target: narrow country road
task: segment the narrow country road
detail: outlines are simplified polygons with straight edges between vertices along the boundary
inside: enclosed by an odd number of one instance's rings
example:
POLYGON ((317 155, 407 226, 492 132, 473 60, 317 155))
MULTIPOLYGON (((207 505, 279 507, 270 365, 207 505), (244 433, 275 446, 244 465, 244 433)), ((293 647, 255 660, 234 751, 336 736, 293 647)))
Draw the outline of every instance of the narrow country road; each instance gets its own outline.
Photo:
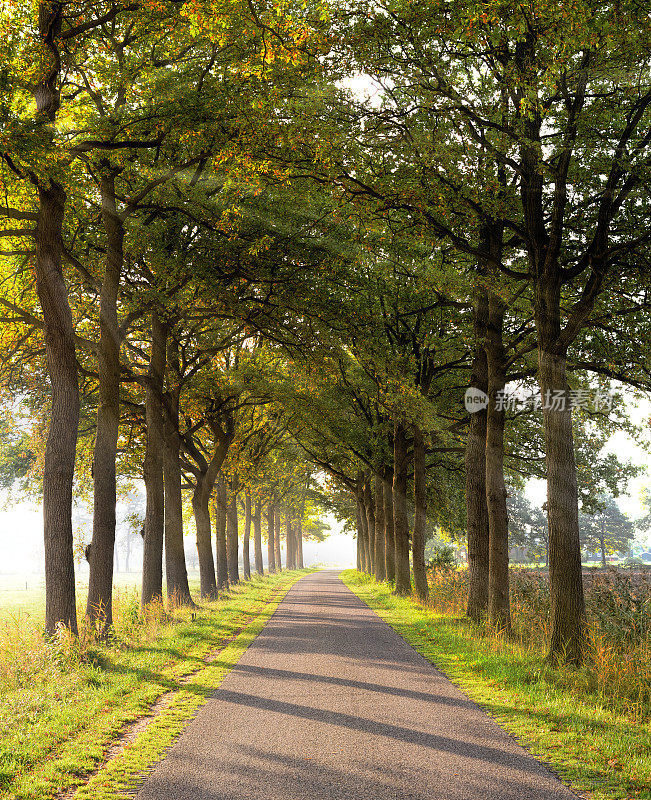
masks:
POLYGON ((342 584, 335 572, 320 572, 302 579, 290 591, 269 623, 149 778, 137 797, 141 800, 418 800, 569 800, 575 796, 408 645, 342 584))

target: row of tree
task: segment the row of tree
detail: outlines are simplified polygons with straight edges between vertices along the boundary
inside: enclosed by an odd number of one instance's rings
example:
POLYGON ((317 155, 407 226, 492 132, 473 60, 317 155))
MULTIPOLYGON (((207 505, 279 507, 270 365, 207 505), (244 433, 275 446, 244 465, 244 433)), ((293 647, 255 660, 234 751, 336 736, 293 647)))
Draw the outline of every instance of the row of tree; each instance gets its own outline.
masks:
POLYGON ((648 161, 651 145, 650 25, 636 2, 512 3, 346 2, 79 2, 41 3, 37 17, 18 3, 3 26, 3 240, 3 381, 8 411, 35 419, 34 474, 42 477, 46 552, 47 628, 75 624, 71 503, 87 464, 94 506, 89 615, 110 609, 118 474, 143 476, 147 494, 144 536, 143 602, 161 593, 163 539, 168 552, 168 588, 185 597, 182 554, 182 492, 192 493, 203 593, 213 593, 210 504, 216 495, 226 507, 226 561, 216 540, 218 564, 228 563, 228 525, 237 492, 248 488, 254 530, 259 506, 288 491, 297 514, 313 470, 329 475, 328 503, 357 530, 359 567, 395 582, 397 593, 411 592, 410 553, 416 594, 426 598, 425 539, 436 527, 467 536, 470 571, 469 616, 509 627, 507 486, 534 476, 547 478, 552 656, 581 660, 584 620, 578 509, 606 489, 616 495, 634 469, 599 453, 613 426, 627 425, 623 403, 603 404, 610 379, 649 389, 648 161))

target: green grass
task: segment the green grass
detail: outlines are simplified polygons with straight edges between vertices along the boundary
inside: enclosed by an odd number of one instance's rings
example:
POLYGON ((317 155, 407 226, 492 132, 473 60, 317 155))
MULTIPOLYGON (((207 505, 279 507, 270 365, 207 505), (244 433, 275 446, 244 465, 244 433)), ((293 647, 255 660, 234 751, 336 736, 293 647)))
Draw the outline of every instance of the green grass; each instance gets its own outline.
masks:
POLYGON ((608 708, 593 692, 577 690, 577 674, 568 677, 569 667, 553 669, 545 664, 539 652, 484 635, 464 618, 447 617, 416 604, 412 599, 393 597, 389 584, 378 584, 351 569, 341 575, 345 583, 420 653, 444 673, 533 753, 544 760, 575 790, 588 793, 596 800, 651 800, 651 726, 636 722, 631 716, 608 708))
POLYGON ((105 766, 78 795, 99 798, 120 797, 163 752, 257 634, 286 591, 306 572, 287 572, 242 584, 215 603, 205 603, 194 612, 183 610, 147 620, 139 619, 137 597, 132 591, 117 600, 116 640, 107 646, 66 639, 45 646, 37 629, 12 630, 12 639, 2 641, 5 649, 0 679, 0 797, 15 800, 52 799, 68 788, 83 784, 102 761, 107 749, 128 723, 141 718, 158 698, 172 691, 171 702, 119 757, 105 766), (219 650, 217 659, 207 664, 206 658, 219 650))

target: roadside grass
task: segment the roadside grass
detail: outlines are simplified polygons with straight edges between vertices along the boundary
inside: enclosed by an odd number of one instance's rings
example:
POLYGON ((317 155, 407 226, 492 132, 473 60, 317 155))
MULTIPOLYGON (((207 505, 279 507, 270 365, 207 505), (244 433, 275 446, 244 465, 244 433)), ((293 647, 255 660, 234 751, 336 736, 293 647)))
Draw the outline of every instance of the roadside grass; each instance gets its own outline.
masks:
MULTIPOLYGON (((0 629, 0 797, 9 800, 32 800, 59 797, 65 789, 82 784, 103 760, 107 749, 129 723, 142 717, 160 697, 174 691, 169 705, 142 734, 156 740, 151 753, 163 750, 234 663, 274 610, 288 589, 309 570, 255 578, 234 588, 214 603, 203 602, 197 609, 176 609, 169 614, 160 606, 142 615, 137 591, 130 589, 117 590, 114 605, 115 635, 108 644, 98 643, 91 632, 82 630, 78 640, 64 632, 47 642, 38 623, 23 616, 4 620, 0 629)), ((148 757, 140 757, 129 772, 149 766, 148 757)), ((90 797, 102 797, 99 783, 90 797)))
POLYGON ((420 605, 410 598, 400 598, 391 594, 392 586, 386 583, 376 583, 369 577, 349 569, 340 575, 345 584, 419 652, 478 703, 506 730, 535 755, 541 758, 575 791, 586 793, 595 800, 651 800, 651 727, 648 713, 641 715, 639 705, 627 712, 625 703, 614 706, 593 688, 594 682, 586 671, 566 666, 553 668, 546 663, 541 647, 526 646, 486 632, 461 616, 445 615, 420 605))

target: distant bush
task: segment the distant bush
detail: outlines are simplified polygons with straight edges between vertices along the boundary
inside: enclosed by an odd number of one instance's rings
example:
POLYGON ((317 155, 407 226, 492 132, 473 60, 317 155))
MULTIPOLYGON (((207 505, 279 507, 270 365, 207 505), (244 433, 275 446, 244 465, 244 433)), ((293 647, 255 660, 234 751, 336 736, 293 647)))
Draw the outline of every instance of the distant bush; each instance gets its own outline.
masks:
POLYGON ((444 544, 445 545, 436 546, 433 554, 427 562, 427 567, 428 571, 445 570, 453 569, 458 565, 455 557, 454 550, 450 545, 444 544))

